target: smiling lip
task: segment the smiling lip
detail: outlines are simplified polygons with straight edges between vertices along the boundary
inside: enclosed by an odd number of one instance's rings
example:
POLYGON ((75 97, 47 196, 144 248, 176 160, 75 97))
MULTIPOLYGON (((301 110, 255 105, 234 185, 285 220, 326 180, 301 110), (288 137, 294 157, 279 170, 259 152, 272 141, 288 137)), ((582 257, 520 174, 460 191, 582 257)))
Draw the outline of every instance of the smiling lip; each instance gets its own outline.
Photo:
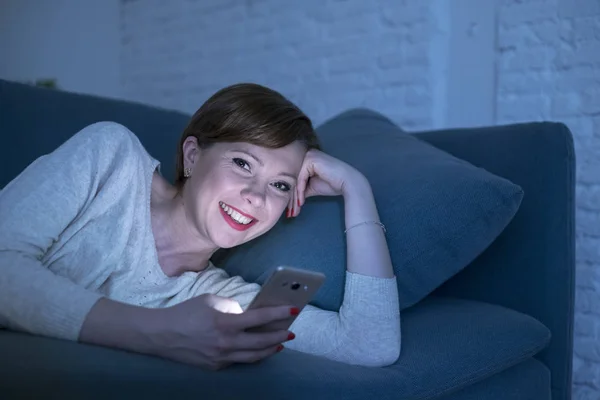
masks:
POLYGON ((234 229, 240 231, 244 231, 248 229, 255 224, 258 220, 252 216, 243 212, 240 210, 228 204, 223 202, 225 205, 239 213, 245 217, 252 219, 252 222, 245 224, 241 224, 237 222, 223 210, 220 204, 218 205, 220 210, 221 214, 227 223, 234 229))

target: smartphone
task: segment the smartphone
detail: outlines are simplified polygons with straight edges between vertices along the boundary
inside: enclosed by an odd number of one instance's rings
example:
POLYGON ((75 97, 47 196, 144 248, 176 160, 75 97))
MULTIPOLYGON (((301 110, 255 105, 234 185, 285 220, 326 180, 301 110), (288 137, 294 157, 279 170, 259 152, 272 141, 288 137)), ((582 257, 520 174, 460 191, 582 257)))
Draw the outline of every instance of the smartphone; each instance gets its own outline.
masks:
MULTIPOLYGON (((326 277, 323 273, 286 266, 281 266, 276 268, 263 285, 260 291, 247 308, 247 310, 271 306, 290 305, 302 310, 317 292, 324 282, 326 277)), ((264 332, 289 329, 296 316, 291 316, 289 318, 272 322, 258 327, 253 327, 246 330, 249 332, 264 332)))

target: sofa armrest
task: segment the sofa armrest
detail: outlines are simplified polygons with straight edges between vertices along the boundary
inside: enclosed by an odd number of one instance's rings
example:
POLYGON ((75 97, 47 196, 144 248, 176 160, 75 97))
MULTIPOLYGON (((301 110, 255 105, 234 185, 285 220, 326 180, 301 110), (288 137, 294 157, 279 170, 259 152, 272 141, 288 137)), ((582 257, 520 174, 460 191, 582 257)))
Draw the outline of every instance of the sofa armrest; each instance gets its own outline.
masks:
POLYGON ((553 399, 569 399, 571 389, 575 275, 575 159, 572 134, 563 123, 534 122, 492 127, 415 132, 415 136, 433 145, 492 173, 506 178, 524 188, 524 197, 519 210, 512 221, 494 243, 462 272, 444 284, 433 294, 479 300, 504 306, 535 317, 550 329, 552 336, 550 345, 537 357, 551 369, 553 380, 553 399))

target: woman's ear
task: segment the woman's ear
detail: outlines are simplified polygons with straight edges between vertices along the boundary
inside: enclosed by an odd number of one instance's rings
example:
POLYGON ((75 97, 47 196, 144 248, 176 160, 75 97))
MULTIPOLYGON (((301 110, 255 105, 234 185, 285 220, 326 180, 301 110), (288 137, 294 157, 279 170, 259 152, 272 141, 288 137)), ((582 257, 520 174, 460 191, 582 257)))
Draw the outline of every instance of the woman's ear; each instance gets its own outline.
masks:
POLYGON ((193 169, 194 165, 197 160, 200 150, 198 144, 197 138, 193 136, 189 136, 184 140, 182 148, 183 158, 183 165, 184 169, 187 168, 193 169))

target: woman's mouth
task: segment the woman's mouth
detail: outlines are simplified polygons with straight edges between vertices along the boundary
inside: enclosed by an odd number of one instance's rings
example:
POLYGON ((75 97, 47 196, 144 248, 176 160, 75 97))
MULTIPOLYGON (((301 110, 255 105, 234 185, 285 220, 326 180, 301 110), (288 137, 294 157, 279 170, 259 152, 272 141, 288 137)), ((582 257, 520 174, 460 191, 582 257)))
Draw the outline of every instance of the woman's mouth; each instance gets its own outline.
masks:
POLYGON ((239 231, 244 231, 248 229, 256 223, 257 219, 252 216, 241 211, 225 203, 220 201, 219 204, 221 213, 226 222, 233 228, 239 231))

